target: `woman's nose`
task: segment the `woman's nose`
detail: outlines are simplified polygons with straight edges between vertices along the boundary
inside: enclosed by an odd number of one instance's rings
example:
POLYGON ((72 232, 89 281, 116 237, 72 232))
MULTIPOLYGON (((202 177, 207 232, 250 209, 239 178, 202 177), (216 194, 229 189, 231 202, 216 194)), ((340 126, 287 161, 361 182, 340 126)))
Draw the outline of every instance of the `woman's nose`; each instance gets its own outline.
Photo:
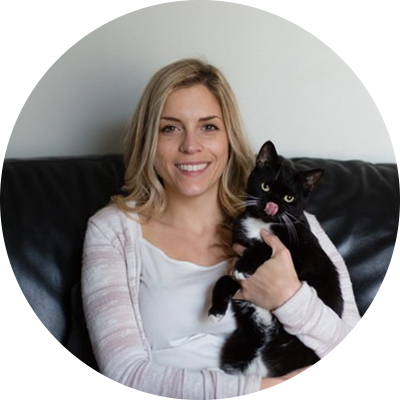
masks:
POLYGON ((193 154, 202 150, 202 145, 196 133, 194 132, 185 132, 183 139, 180 146, 180 151, 184 153, 191 154, 193 154))

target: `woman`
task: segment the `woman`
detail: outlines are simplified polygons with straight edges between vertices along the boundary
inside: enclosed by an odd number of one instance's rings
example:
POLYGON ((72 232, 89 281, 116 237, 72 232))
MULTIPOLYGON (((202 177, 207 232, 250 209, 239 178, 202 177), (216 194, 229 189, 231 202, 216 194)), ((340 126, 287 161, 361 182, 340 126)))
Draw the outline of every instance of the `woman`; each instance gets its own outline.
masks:
MULTIPOLYGON (((206 319, 213 285, 229 269, 229 225, 239 212, 247 178, 254 158, 243 132, 234 95, 222 74, 214 67, 198 60, 189 59, 176 62, 161 69, 150 81, 127 130, 125 146, 126 175, 125 184, 126 196, 120 196, 90 219, 85 241, 82 278, 82 287, 85 315, 95 355, 101 372, 112 379, 142 391, 167 397, 197 399, 226 398, 254 392, 285 380, 301 372, 297 371, 280 378, 262 378, 255 376, 230 376, 217 369, 219 350, 228 334, 234 330, 235 321, 229 312, 220 323, 214 324, 206 319)), ((310 217, 312 228, 339 269, 345 301, 345 308, 342 320, 321 302, 309 286, 298 279, 289 253, 276 236, 264 234, 264 240, 273 248, 273 257, 260 268, 255 275, 240 283, 242 288, 235 297, 246 299, 273 312, 289 331, 322 356, 342 340, 359 319, 348 274, 343 261, 314 218, 310 217)))

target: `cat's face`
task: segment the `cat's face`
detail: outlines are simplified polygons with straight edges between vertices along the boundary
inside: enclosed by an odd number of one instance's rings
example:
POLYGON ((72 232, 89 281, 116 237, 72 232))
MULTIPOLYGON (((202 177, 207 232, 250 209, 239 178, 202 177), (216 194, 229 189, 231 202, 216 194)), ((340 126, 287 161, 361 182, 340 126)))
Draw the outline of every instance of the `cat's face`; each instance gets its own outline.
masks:
POLYGON ((254 217, 270 222, 286 223, 288 218, 293 221, 299 218, 302 214, 310 193, 323 174, 323 170, 302 171, 298 171, 285 164, 277 154, 275 148, 271 142, 266 142, 258 155, 256 165, 249 178, 248 185, 248 194, 247 209, 254 217))

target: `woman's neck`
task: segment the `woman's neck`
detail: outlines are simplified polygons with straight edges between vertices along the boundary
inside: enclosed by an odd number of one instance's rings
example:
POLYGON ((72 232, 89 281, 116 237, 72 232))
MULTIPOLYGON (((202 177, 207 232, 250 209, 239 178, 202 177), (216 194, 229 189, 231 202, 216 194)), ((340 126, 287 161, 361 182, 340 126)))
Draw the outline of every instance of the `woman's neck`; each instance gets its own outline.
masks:
POLYGON ((162 216, 160 216, 160 221, 170 226, 193 232, 199 234, 222 223, 224 216, 217 197, 204 199, 204 197, 183 198, 179 198, 169 195, 167 207, 162 216))

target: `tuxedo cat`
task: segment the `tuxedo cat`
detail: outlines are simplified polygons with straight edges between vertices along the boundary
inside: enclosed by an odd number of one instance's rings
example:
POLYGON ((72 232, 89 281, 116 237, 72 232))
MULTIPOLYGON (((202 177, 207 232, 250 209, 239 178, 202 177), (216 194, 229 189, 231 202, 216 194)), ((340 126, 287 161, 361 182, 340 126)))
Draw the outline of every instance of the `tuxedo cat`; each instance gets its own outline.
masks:
POLYGON ((298 171, 285 164, 284 159, 278 155, 273 144, 269 141, 263 145, 257 157, 256 164, 248 179, 248 196, 245 210, 233 223, 233 243, 239 243, 247 248, 234 267, 233 277, 228 275, 221 278, 214 287, 211 307, 208 315, 213 319, 219 320, 225 314, 230 302, 236 321, 237 328, 226 341, 222 349, 221 358, 221 369, 228 373, 240 373, 276 377, 315 363, 320 359, 314 351, 307 347, 296 337, 286 332, 279 321, 270 312, 243 300, 231 300, 240 286, 237 280, 244 279, 254 273, 258 267, 271 257, 272 249, 261 239, 260 230, 265 229, 277 235, 290 252, 300 281, 305 281, 316 290, 321 300, 341 317, 343 309, 343 300, 337 270, 311 231, 304 213, 305 206, 311 192, 323 174, 323 170, 298 171))

